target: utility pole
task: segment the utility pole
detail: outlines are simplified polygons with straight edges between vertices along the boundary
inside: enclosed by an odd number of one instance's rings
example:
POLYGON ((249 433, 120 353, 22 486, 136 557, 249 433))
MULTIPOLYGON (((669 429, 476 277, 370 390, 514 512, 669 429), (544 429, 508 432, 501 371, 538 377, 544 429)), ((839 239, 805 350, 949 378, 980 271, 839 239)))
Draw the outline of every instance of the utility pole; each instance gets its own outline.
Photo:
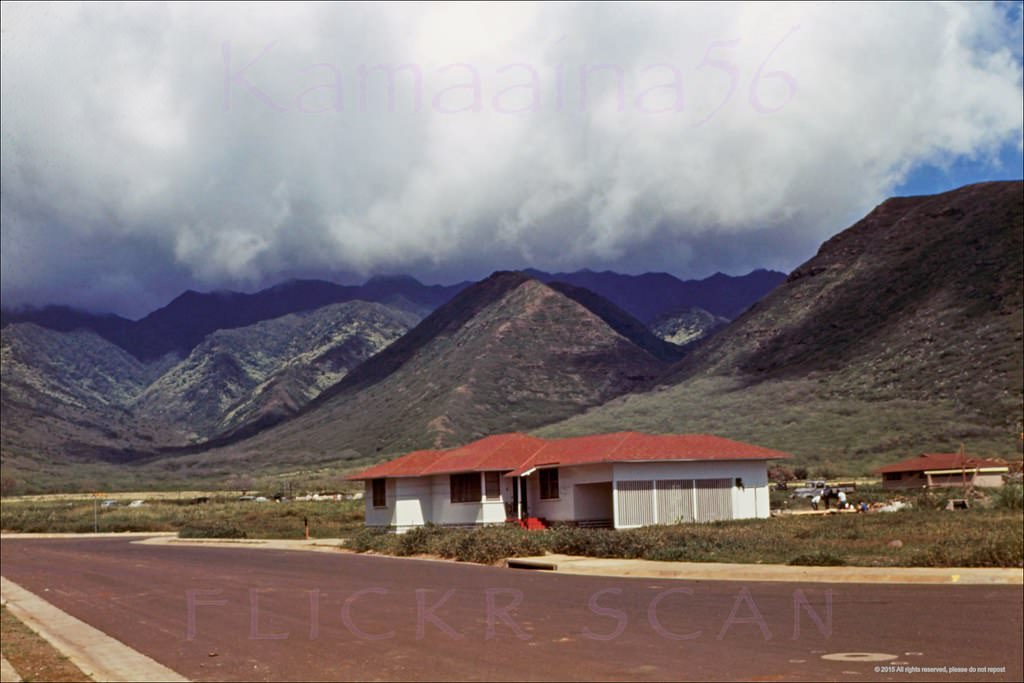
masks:
POLYGON ((965 500, 967 496, 966 462, 965 453, 965 446, 963 442, 961 442, 960 447, 960 455, 962 474, 962 484, 965 500))

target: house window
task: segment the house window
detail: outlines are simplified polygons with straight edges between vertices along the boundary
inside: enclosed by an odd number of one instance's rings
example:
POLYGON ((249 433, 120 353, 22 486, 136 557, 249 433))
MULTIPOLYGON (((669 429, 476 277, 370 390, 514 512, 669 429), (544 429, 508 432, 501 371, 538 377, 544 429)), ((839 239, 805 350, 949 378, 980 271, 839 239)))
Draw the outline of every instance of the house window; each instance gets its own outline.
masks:
POLYGON ((372 503, 374 508, 384 508, 387 506, 386 499, 386 479, 382 478, 372 479, 372 503))
POLYGON ((501 500, 500 472, 484 472, 485 498, 488 500, 501 500))
POLYGON ((899 481, 902 477, 901 473, 884 473, 884 479, 887 481, 899 481))
POLYGON ((540 499, 559 499, 559 491, 558 468, 539 470, 540 499))
POLYGON ((464 474, 456 474, 450 475, 451 503, 473 502, 481 502, 481 478, 479 473, 466 473, 464 474))

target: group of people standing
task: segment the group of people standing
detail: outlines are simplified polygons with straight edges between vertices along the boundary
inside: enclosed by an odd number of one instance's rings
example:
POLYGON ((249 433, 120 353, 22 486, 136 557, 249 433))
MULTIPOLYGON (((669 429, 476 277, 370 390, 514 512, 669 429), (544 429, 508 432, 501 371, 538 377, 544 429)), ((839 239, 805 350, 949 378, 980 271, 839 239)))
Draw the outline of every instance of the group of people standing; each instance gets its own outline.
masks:
POLYGON ((846 494, 843 490, 835 491, 832 487, 828 486, 823 489, 821 493, 814 495, 811 499, 811 505, 814 510, 818 510, 821 502, 824 501, 825 509, 829 510, 832 499, 836 499, 836 509, 840 510, 848 508, 850 504, 848 503, 846 494))
MULTIPOLYGON (((818 510, 821 502, 824 501, 826 511, 830 508, 830 502, 835 498, 837 510, 853 509, 852 503, 848 502, 846 493, 841 490, 837 491, 830 487, 825 487, 821 493, 814 495, 811 499, 811 505, 814 510, 818 510)), ((869 505, 863 500, 856 505, 857 512, 865 513, 869 511, 869 505)))

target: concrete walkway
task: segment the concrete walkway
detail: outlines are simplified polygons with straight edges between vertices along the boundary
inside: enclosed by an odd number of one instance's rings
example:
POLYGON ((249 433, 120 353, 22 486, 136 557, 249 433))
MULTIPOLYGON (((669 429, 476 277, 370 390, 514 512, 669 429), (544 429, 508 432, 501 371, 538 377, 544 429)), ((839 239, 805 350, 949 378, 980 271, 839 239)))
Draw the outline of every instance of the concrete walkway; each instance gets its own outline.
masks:
POLYGON ((338 538, 314 539, 183 539, 167 536, 162 536, 142 539, 134 542, 146 545, 172 545, 181 546, 247 548, 279 550, 298 550, 318 552, 332 552, 336 553, 344 550, 342 546, 346 539, 338 538))
POLYGON ((840 583, 927 584, 1024 585, 1024 569, 1000 568, 827 567, 807 567, 780 565, 666 562, 632 559, 604 559, 551 554, 542 556, 510 559, 506 565, 526 569, 546 569, 562 573, 616 577, 666 578, 691 580, 770 581, 840 583))

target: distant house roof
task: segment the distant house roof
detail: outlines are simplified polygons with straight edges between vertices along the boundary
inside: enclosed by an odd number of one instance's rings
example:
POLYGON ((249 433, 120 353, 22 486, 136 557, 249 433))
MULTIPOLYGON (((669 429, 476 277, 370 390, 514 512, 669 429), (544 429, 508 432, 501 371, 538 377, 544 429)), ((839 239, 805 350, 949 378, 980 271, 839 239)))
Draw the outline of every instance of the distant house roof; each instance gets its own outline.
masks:
POLYGON ((650 435, 633 432, 617 433, 548 440, 517 433, 495 435, 453 449, 416 451, 349 476, 350 481, 388 477, 410 477, 464 472, 497 471, 508 472, 508 476, 518 476, 538 468, 619 462, 669 461, 766 460, 793 457, 783 452, 709 435, 650 435))
POLYGON ((878 468, 874 471, 880 474, 893 473, 953 470, 966 470, 973 471, 984 468, 995 468, 1003 470, 1008 470, 1005 463, 995 460, 974 458, 956 453, 932 453, 928 454, 922 454, 914 458, 878 468))

